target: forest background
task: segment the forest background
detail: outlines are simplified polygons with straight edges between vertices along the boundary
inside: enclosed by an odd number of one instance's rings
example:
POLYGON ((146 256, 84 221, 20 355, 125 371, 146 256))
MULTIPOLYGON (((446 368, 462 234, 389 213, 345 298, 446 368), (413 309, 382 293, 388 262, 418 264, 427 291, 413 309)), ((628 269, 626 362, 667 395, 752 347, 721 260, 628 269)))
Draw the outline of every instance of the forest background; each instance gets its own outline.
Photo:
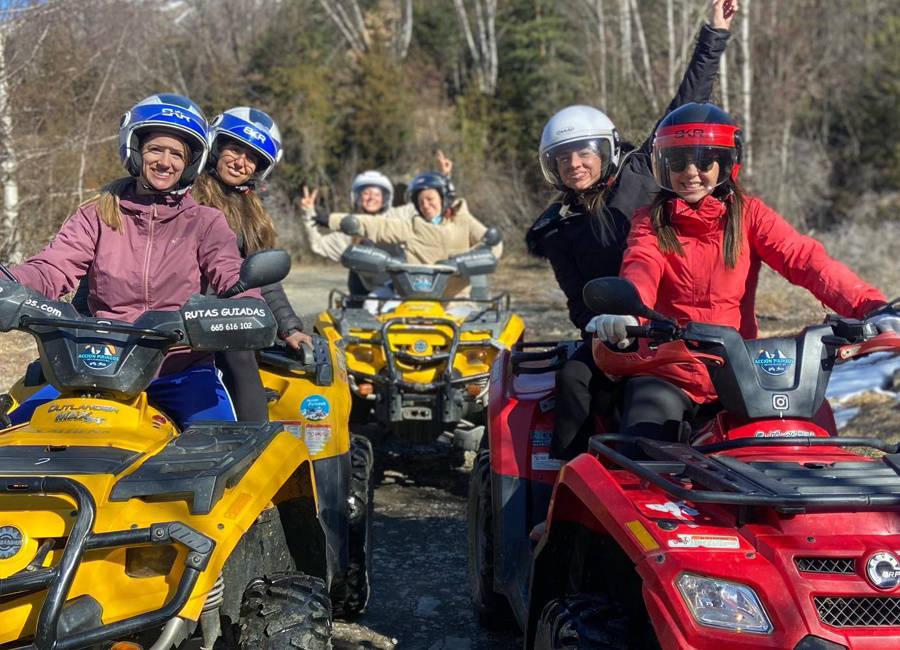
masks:
MULTIPOLYGON (((648 136, 678 85, 706 15, 706 0, 49 0, 6 0, 0 4, 0 174, 4 200, 0 231, 0 260, 16 261, 42 248, 72 209, 107 181, 122 175, 117 149, 117 128, 123 111, 153 92, 179 92, 197 101, 209 118, 232 105, 252 105, 268 111, 280 125, 285 147, 284 162, 270 178, 263 196, 279 227, 280 242, 299 259, 310 258, 296 208, 302 185, 319 187, 323 210, 349 210, 349 182, 358 171, 377 167, 401 188, 417 172, 433 168, 438 147, 454 161, 453 180, 477 217, 504 230, 508 248, 522 250, 522 234, 553 197, 536 160, 542 126, 556 110, 573 103, 587 103, 607 111, 625 138, 639 144, 648 136)), ((897 289, 895 250, 900 230, 900 0, 742 0, 712 100, 724 106, 743 127, 746 141, 742 180, 800 230, 822 236, 838 256, 889 293, 897 289)))

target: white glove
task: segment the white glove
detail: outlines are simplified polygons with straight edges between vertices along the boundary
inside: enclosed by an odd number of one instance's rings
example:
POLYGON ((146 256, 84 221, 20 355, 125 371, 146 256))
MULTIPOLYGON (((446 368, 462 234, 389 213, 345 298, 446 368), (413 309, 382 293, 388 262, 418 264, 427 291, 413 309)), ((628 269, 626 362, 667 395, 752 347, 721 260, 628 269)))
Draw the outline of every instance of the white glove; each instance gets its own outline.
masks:
POLYGON ((628 315, 618 315, 602 314, 592 318, 585 328, 586 332, 595 332, 597 337, 602 341, 615 344, 621 349, 627 348, 632 343, 631 339, 627 338, 626 330, 626 326, 635 326, 639 324, 635 317, 628 315))
POLYGON ((868 318, 866 322, 875 326, 877 332, 880 333, 891 332, 900 333, 900 317, 895 313, 882 313, 868 318))

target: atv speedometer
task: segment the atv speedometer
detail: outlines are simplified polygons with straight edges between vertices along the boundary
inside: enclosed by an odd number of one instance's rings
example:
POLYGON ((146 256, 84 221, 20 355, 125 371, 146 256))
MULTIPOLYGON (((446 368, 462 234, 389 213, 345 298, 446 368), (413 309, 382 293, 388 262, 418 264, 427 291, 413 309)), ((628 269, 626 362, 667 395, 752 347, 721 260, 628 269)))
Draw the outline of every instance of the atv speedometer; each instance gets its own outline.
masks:
POLYGON ((675 582, 694 618, 701 625, 743 632, 770 633, 773 627, 760 601, 752 588, 742 584, 689 573, 681 573, 675 582))

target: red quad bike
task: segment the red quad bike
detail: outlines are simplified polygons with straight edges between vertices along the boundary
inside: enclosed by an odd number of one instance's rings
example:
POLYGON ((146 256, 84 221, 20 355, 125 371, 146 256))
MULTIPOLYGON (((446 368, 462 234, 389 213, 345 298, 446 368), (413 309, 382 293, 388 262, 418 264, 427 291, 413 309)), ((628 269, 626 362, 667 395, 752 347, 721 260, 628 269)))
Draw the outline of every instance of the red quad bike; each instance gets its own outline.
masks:
POLYGON ((547 427, 547 413, 518 389, 510 361, 494 371, 505 380, 491 400, 490 512, 486 540, 492 562, 480 562, 493 581, 484 601, 495 604, 505 595, 525 632, 525 648, 790 648, 797 649, 900 648, 900 448, 875 438, 839 437, 824 394, 833 365, 874 351, 900 351, 900 335, 874 333, 861 321, 833 317, 792 337, 743 340, 734 328, 695 323, 678 328, 642 305, 633 286, 619 278, 603 278, 586 286, 585 301, 596 313, 626 313, 651 319, 650 324, 629 329, 629 335, 643 340, 637 352, 615 353, 595 341, 595 355, 602 369, 614 375, 643 374, 663 362, 705 361, 724 410, 692 434, 686 426, 678 443, 608 434, 593 437, 589 451, 566 464, 556 479, 543 534, 534 547, 532 564, 522 561, 515 594, 504 581, 506 526, 518 533, 522 525, 507 507, 516 500, 502 490, 511 484, 534 486, 527 462, 510 461, 508 453, 532 444, 534 422, 547 427), (614 446, 624 442, 637 443, 645 459, 624 456, 614 446), (878 458, 859 454, 875 450, 886 453, 878 458))

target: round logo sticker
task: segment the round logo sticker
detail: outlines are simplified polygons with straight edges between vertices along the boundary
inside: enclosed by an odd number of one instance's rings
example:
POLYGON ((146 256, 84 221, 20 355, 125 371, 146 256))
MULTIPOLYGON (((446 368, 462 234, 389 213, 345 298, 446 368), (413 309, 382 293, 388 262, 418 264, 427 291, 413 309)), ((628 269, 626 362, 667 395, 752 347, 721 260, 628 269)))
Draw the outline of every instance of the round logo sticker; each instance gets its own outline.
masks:
POLYGON ((872 585, 880 589, 894 589, 900 582, 900 561, 891 553, 887 551, 881 551, 873 554, 868 558, 866 565, 866 575, 872 585))
POLYGON ((327 417, 330 411, 330 405, 327 399, 321 395, 310 395, 301 402, 300 411, 303 417, 309 420, 314 421, 321 420, 327 417))
POLYGON ((758 366, 765 372, 770 375, 776 376, 784 374, 790 367, 793 363, 794 359, 786 357, 781 351, 776 349, 774 353, 761 349, 754 363, 758 366))
POLYGON ((427 342, 420 339, 415 341, 413 345, 413 350, 418 353, 424 353, 427 349, 427 342))
POLYGON ((23 537, 21 532, 15 526, 2 526, 0 529, 0 560, 11 558, 20 550, 23 544, 23 537))
POLYGON ((106 343, 100 344, 86 344, 77 356, 80 361, 90 368, 98 370, 107 368, 114 363, 119 360, 120 356, 117 352, 114 345, 106 343))

